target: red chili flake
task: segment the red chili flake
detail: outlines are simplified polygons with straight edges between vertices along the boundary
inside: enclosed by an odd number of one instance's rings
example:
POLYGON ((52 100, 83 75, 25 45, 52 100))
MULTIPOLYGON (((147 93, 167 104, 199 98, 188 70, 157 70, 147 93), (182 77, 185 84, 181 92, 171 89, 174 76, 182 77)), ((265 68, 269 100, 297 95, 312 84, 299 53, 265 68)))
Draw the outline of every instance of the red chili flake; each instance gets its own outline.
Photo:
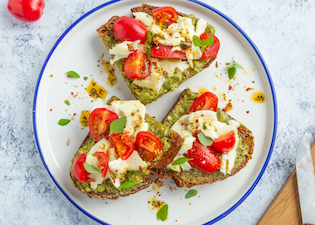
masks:
POLYGON ((253 90, 255 88, 247 88, 246 91, 253 90))
POLYGON ((73 92, 71 92, 71 95, 73 95, 73 92))
POLYGON ((142 167, 140 166, 139 165, 139 170, 142 171, 142 167))
POLYGON ((165 71, 163 71, 163 75, 167 75, 168 73, 165 71))
POLYGON ((229 84, 228 90, 232 90, 232 86, 230 85, 229 84))
POLYGON ((184 124, 185 123, 180 124, 183 126, 184 124))
POLYGON ((72 114, 75 116, 76 114, 77 113, 72 114))
POLYGON ((52 111, 52 109, 49 110, 52 111))
POLYGON ((196 123, 200 122, 198 121, 200 120, 196 119, 196 123))
POLYGON ((247 115, 250 111, 246 111, 247 115))
POLYGON ((93 100, 90 101, 93 102, 93 100))

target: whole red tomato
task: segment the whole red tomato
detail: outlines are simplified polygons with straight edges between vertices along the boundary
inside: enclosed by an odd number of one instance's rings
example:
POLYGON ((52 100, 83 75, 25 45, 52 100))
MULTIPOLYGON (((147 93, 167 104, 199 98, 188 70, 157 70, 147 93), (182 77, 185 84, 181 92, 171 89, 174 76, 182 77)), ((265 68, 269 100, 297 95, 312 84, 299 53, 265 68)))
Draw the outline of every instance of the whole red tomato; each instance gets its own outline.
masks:
POLYGON ((44 0, 9 0, 8 3, 7 7, 9 12, 15 17, 20 20, 27 22, 33 22, 39 20, 42 15, 45 4, 44 0))

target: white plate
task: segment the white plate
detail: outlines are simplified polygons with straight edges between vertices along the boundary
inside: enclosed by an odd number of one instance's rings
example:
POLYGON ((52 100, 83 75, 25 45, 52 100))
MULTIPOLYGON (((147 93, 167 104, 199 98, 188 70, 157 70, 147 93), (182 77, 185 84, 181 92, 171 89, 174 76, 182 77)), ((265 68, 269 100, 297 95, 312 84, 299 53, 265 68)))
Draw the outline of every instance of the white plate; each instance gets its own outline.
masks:
MULTIPOLYGON (((100 57, 104 52, 104 59, 108 59, 109 55, 102 41, 95 30, 106 22, 114 15, 126 15, 131 16, 130 9, 142 4, 142 0, 134 1, 114 1, 108 2, 92 10, 83 16, 67 29, 54 46, 46 59, 38 79, 34 98, 33 113, 34 132, 37 146, 48 172, 62 193, 77 207, 88 216, 102 223, 119 224, 162 224, 156 218, 156 213, 149 210, 148 199, 157 193, 151 187, 134 195, 116 200, 103 201, 89 198, 74 188, 69 176, 69 167, 73 156, 88 132, 88 128, 82 129, 79 121, 79 117, 82 110, 90 110, 92 106, 91 100, 84 88, 88 85, 92 77, 109 91, 108 97, 114 95, 126 100, 134 98, 116 69, 118 84, 113 87, 106 86, 106 75, 103 71, 102 66, 98 67, 100 57), (75 120, 64 126, 60 126, 56 123, 62 118, 70 118, 75 114, 75 120), (67 78, 65 73, 72 70, 81 75, 80 79, 67 78), (63 101, 68 98, 72 105, 68 106, 63 101), (70 138, 70 146, 65 144, 70 138), (71 92, 79 95, 74 98, 71 92), (89 77, 86 81, 82 77, 89 77)), ((188 14, 193 14, 198 18, 202 18, 215 27, 217 36, 220 40, 221 46, 217 60, 211 66, 181 85, 175 91, 168 93, 155 102, 148 105, 148 113, 161 120, 180 94, 187 86, 196 92, 200 87, 205 87, 219 95, 226 92, 227 100, 232 99, 233 109, 228 113, 244 124, 252 131, 255 138, 255 145, 253 157, 245 168, 234 176, 220 182, 194 187, 198 192, 198 196, 188 199, 184 198, 188 188, 175 188, 172 192, 169 187, 177 187, 171 182, 166 180, 164 186, 160 188, 158 198, 169 205, 168 220, 164 223, 189 224, 213 223, 227 215, 243 202, 257 184, 265 170, 272 152, 275 138, 277 121, 276 99, 272 82, 267 67, 258 50, 248 36, 232 21, 219 11, 203 3, 195 1, 174 1, 161 0, 146 2, 149 4, 159 6, 171 5, 180 12, 188 14), (232 57, 248 71, 246 76, 243 71, 238 69, 234 80, 229 81, 226 72, 226 62, 231 62, 232 57), (266 102, 262 104, 255 104, 250 99, 250 94, 254 91, 245 91, 248 87, 263 91, 266 96, 266 102), (235 89, 227 91, 230 84, 235 89), (220 79, 214 74, 221 74, 220 79)), ((227 102, 220 101, 219 106, 224 107, 227 102)))

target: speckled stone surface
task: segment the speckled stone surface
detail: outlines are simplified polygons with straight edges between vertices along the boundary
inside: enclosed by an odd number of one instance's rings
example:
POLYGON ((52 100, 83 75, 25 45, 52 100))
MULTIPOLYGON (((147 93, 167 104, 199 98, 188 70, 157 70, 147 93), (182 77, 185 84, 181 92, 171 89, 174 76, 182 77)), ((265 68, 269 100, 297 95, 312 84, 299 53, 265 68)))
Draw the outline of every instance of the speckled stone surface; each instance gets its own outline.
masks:
MULTIPOLYGON (((42 18, 34 23, 24 23, 11 16, 6 8, 7 1, 1 0, 0 17, 0 157, 1 161, 0 178, 0 224, 87 224, 91 225, 98 224, 80 211, 66 199, 53 182, 42 163, 34 142, 32 126, 32 108, 35 85, 42 65, 49 51, 60 35, 76 20, 85 13, 104 2, 100 0, 90 1, 79 0, 73 1, 56 0, 52 1, 47 1, 42 18)), ((278 131, 273 154, 265 173, 255 189, 239 207, 216 224, 255 224, 273 199, 295 166, 295 155, 298 139, 307 131, 314 135, 315 131, 315 31, 315 2, 306 0, 262 0, 258 1, 242 0, 237 1, 229 0, 216 1, 212 0, 208 1, 203 0, 225 14, 237 23, 251 38, 262 54, 269 68, 275 86, 278 103, 278 131)))

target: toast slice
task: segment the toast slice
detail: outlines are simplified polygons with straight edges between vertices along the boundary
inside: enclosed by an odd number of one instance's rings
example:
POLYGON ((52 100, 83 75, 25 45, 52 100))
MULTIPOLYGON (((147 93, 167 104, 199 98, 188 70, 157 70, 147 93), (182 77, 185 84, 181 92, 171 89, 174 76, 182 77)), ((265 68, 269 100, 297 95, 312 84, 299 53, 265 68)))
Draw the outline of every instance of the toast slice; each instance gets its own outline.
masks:
MULTIPOLYGON (((202 59, 200 54, 202 54, 200 48, 195 46, 192 40, 188 40, 186 36, 187 42, 172 46, 173 47, 179 48, 187 55, 187 60, 183 59, 165 59, 153 57, 150 58, 151 68, 150 74, 148 77, 141 79, 132 79, 126 76, 124 69, 124 65, 127 55, 121 58, 116 55, 112 54, 111 63, 115 63, 133 95, 144 104, 147 104, 155 100, 166 93, 175 89, 183 82, 187 80, 209 66, 216 58, 217 54, 210 58, 202 59), (197 53, 192 53, 193 50, 197 53)), ((117 52, 113 50, 117 44, 123 43, 116 39, 113 32, 114 26, 119 17, 120 16, 113 16, 109 21, 96 30, 110 53, 117 52)), ((188 22, 195 27, 204 27, 199 29, 198 33, 206 33, 214 35, 215 29, 205 21, 197 18, 193 15, 178 13, 181 18, 187 18, 188 22), (198 26, 198 21, 202 21, 203 25, 198 26)), ((150 47, 154 47, 160 46, 161 41, 164 37, 160 34, 167 35, 165 32, 169 32, 165 28, 161 28, 164 33, 157 33, 161 31, 155 31, 150 28, 145 19, 140 20, 142 16, 139 16, 139 20, 145 24, 147 28, 152 34, 153 45, 150 47)), ((137 13, 143 13, 152 20, 152 10, 157 8, 157 7, 144 4, 141 6, 130 9, 137 20, 137 13)), ((147 41, 142 45, 140 44, 135 47, 130 47, 131 43, 128 43, 128 49, 140 48, 144 53, 148 44, 147 41)))
MULTIPOLYGON (((133 194, 145 188, 158 179, 156 171, 164 170, 167 165, 172 162, 173 158, 175 157, 182 142, 182 138, 178 134, 146 114, 145 115, 145 122, 148 123, 148 129, 147 131, 155 135, 161 142, 163 146, 161 152, 154 160, 150 162, 143 160, 145 163, 142 167, 130 169, 128 169, 119 175, 119 178, 107 177, 96 185, 91 182, 91 177, 84 182, 79 181, 75 176, 73 172, 73 165, 75 158, 82 154, 88 154, 96 144, 90 132, 88 134, 82 143, 79 149, 74 155, 70 169, 70 177, 75 187, 83 193, 87 194, 90 198, 105 199, 115 199, 133 194), (136 184, 128 189, 121 189, 114 185, 115 181, 121 184, 126 181, 133 180, 136 184)), ((130 157, 141 161, 140 156, 135 149, 130 157), (137 157, 131 156, 134 154, 138 155, 137 157)), ((110 155, 117 154, 107 150, 106 154, 110 160, 110 155)), ((122 163, 121 158, 119 158, 116 164, 119 168, 121 168, 120 164, 122 163)), ((112 177, 112 172, 109 168, 107 172, 112 177)), ((114 100, 118 98, 113 98, 107 103, 111 103, 114 100)), ((125 125, 127 127, 128 116, 127 117, 127 121, 125 125)), ((128 163, 136 162, 131 160, 128 163)), ((117 160, 119 156, 115 156, 117 160)))
MULTIPOLYGON (((254 138, 251 131, 242 124, 240 123, 239 127, 237 128, 238 142, 236 149, 235 162, 234 166, 229 173, 221 172, 220 169, 215 172, 211 174, 206 173, 199 170, 193 167, 189 170, 185 170, 181 169, 180 172, 174 171, 170 165, 164 171, 160 171, 159 177, 163 178, 168 177, 172 177, 179 188, 185 186, 189 188, 195 185, 202 185, 207 183, 211 183, 215 182, 219 180, 223 180, 235 174, 243 168, 245 167, 249 160, 252 156, 254 148, 254 138)), ((182 92, 177 101, 162 122, 165 126, 172 127, 177 120, 182 116, 188 113, 190 108, 193 103, 199 96, 199 94, 193 92, 189 89, 187 89, 182 92)), ((218 108, 216 113, 219 121, 226 123, 230 120, 235 120, 218 108)), ((220 159, 222 159, 222 153, 217 153, 220 159)))

